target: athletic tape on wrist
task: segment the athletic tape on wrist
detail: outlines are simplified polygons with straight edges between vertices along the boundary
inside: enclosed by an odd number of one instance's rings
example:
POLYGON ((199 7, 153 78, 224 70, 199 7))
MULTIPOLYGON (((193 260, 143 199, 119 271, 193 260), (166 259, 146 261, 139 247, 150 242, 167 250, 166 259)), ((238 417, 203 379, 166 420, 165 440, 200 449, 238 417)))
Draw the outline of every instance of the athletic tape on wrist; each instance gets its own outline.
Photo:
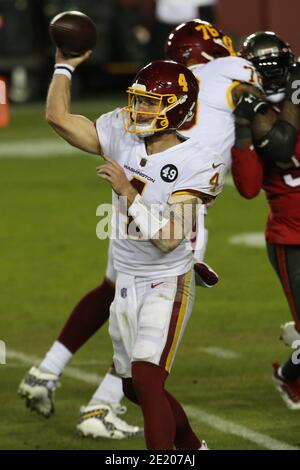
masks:
POLYGON ((139 228, 142 234, 145 239, 152 239, 169 221, 169 219, 163 216, 156 205, 148 206, 143 200, 140 195, 137 195, 128 210, 129 215, 133 217, 136 224, 139 228))

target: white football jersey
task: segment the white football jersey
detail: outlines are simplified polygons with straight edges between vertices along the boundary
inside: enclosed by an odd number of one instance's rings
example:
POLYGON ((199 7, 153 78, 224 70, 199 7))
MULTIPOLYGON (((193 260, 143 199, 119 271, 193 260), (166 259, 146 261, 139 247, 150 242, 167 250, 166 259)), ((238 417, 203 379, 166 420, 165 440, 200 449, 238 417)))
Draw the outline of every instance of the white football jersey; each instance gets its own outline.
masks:
MULTIPOLYGON (((103 152, 118 162, 123 168, 129 180, 148 204, 157 204, 161 210, 165 209, 171 196, 175 194, 192 194, 202 193, 212 196, 216 196, 221 192, 224 181, 225 165, 211 149, 205 146, 196 139, 191 138, 162 152, 151 155, 147 154, 144 140, 133 134, 126 132, 123 125, 121 110, 117 109, 100 117, 96 122, 96 127, 103 152)), ((113 255, 115 268, 119 271, 134 275, 159 277, 178 275, 186 273, 192 266, 193 256, 189 241, 184 239, 174 251, 165 254, 148 240, 141 239, 139 234, 131 232, 130 238, 125 237, 129 220, 126 214, 120 214, 117 195, 113 193, 113 204, 116 209, 113 219, 113 225, 116 237, 113 242, 113 255)))
POLYGON ((186 130, 180 131, 183 135, 195 138, 214 149, 221 157, 222 161, 226 162, 228 168, 231 164, 231 149, 234 144, 235 137, 234 120, 233 111, 235 107, 232 101, 231 94, 233 88, 242 82, 247 83, 262 89, 260 83, 260 77, 252 64, 243 58, 230 56, 223 58, 219 58, 205 64, 193 66, 190 69, 199 81, 199 93, 196 114, 191 127, 186 130))

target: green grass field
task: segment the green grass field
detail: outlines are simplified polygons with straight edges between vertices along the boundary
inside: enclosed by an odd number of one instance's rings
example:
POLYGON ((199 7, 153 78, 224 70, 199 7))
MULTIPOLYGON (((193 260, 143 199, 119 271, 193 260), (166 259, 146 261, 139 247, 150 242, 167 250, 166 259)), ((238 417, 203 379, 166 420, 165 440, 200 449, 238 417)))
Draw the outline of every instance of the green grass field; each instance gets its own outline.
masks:
MULTIPOLYGON (((271 362, 275 359, 285 360, 289 352, 278 340, 280 323, 290 320, 290 313, 280 285, 269 264, 264 247, 229 244, 230 237, 247 232, 263 232, 267 211, 263 194, 254 201, 243 200, 232 186, 227 185, 221 197, 210 211, 207 221, 210 236, 206 260, 218 271, 222 280, 215 289, 198 289, 194 311, 167 387, 188 408, 194 428, 200 436, 205 438, 212 449, 255 449, 300 447, 300 413, 288 411, 271 383, 271 362), (236 353, 232 358, 222 358, 206 348, 215 348, 236 353)), ((79 152, 52 155, 51 148, 59 139, 44 121, 43 106, 37 104, 13 109, 10 128, 0 130, 1 218, 0 230, 1 242, 0 284, 1 288, 0 337, 6 344, 8 351, 16 351, 41 358, 55 339, 75 302, 88 290, 100 283, 105 272, 107 243, 96 239, 96 208, 101 202, 110 202, 110 188, 96 179, 95 168, 98 159, 79 152), (22 155, 22 147, 32 146, 32 155, 22 155), (3 146, 11 149, 9 158, 4 156, 3 146)), ((76 435, 75 426, 80 406, 87 403, 95 388, 94 384, 62 376, 62 388, 57 391, 55 416, 46 420, 27 411, 16 393, 20 381, 30 365, 20 358, 8 354, 6 365, 0 365, 0 449, 145 449, 143 438, 119 441, 83 439, 76 435)), ((83 371, 103 375, 110 364, 112 351, 106 326, 71 360, 71 365, 83 371)), ((103 111, 111 109, 119 102, 116 96, 93 102, 78 103, 73 109, 94 118, 103 111)), ((139 409, 128 403, 127 419, 131 422, 143 424, 139 409)))

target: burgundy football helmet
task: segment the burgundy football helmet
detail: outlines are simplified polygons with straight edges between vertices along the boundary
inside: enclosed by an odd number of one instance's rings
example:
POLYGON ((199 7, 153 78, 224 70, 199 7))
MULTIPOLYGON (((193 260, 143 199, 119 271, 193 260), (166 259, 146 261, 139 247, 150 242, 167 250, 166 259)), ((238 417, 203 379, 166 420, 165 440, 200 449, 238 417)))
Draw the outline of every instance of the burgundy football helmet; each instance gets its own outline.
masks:
POLYGON ((161 60, 150 63, 138 72, 132 84, 128 89, 128 106, 123 109, 123 119, 125 130, 129 132, 136 133, 143 137, 151 135, 155 132, 169 130, 175 130, 180 127, 183 123, 193 118, 198 97, 199 88, 197 80, 191 71, 183 65, 173 61, 161 60), (140 107, 139 103, 143 100, 150 100, 155 109, 150 111, 140 107), (145 124, 145 117, 147 120, 145 124))
POLYGON ((165 44, 165 54, 166 58, 180 62, 188 67, 193 65, 206 63, 216 58, 236 55, 233 46, 231 38, 225 35, 217 27, 210 23, 195 18, 194 20, 180 24, 170 34, 165 44))

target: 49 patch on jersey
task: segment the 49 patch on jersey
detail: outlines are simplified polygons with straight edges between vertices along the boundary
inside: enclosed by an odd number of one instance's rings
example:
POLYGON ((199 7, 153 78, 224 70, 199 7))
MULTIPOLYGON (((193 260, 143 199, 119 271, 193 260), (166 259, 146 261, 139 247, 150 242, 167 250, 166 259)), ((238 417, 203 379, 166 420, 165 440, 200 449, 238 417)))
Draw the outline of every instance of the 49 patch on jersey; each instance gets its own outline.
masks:
POLYGON ((178 170, 176 166, 172 164, 166 164, 161 170, 160 177, 161 175, 162 180, 166 182, 167 183, 171 183, 175 181, 177 179, 178 175, 178 170))

